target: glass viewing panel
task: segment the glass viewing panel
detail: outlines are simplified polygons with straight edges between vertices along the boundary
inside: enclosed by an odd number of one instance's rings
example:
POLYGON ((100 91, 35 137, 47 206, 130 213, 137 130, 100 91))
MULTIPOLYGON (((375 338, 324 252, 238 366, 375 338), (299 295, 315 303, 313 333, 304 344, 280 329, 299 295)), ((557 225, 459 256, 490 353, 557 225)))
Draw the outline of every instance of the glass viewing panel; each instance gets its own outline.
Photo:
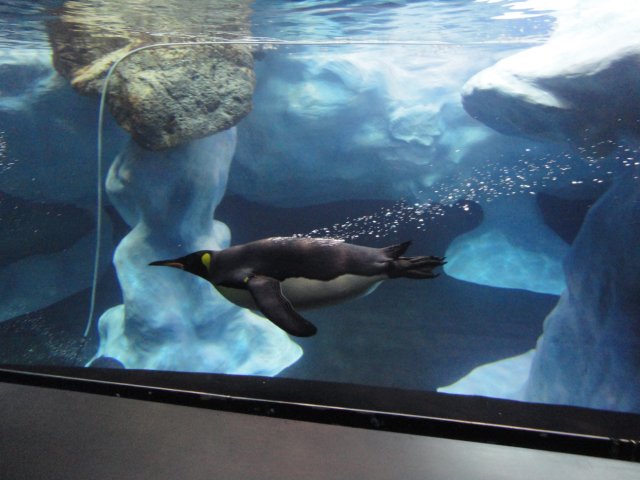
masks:
MULTIPOLYGON (((618 1, 544 2, 527 1, 405 2, 172 2, 83 2, 50 1, 28 7, 16 0, 0 7, 0 358, 3 365, 92 367, 96 379, 114 369, 260 376, 355 385, 362 391, 433 392, 521 401, 523 410, 537 402, 624 413, 637 425, 640 408, 640 78, 638 70, 640 12, 618 1), (107 73, 117 60, 107 83, 102 123, 98 114, 107 73)), ((400 401, 391 411, 406 413, 400 401)))

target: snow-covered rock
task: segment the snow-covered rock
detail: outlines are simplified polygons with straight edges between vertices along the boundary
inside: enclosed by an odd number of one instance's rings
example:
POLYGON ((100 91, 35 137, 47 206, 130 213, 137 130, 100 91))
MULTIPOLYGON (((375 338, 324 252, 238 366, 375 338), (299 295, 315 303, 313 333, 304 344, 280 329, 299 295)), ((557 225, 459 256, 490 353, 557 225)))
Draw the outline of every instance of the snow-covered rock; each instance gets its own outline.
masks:
POLYGON ((515 8, 523 9, 548 7, 556 18, 556 27, 550 38, 542 45, 519 52, 478 73, 467 82, 463 90, 463 105, 470 115, 502 133, 526 136, 543 140, 568 141, 595 154, 606 152, 614 147, 619 136, 625 134, 640 135, 640 124, 637 117, 640 104, 640 10, 633 8, 624 0, 599 1, 591 0, 560 2, 561 8, 550 2, 532 1, 515 3, 515 8))

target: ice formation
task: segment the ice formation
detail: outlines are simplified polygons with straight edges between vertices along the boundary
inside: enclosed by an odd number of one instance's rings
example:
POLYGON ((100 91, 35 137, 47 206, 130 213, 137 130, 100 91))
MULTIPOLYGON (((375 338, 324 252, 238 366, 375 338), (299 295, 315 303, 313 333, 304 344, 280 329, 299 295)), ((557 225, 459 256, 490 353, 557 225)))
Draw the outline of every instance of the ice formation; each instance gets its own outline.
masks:
POLYGON ((554 310, 546 318, 543 333, 535 349, 518 356, 487 364, 475 369, 454 384, 439 388, 440 392, 494 397, 537 402, 573 405, 617 411, 640 412, 640 381, 636 369, 640 362, 640 281, 637 273, 640 268, 640 256, 637 247, 640 232, 640 170, 628 171, 591 209, 564 263, 567 287, 554 310))
POLYGON ((487 204, 483 209, 485 217, 483 224, 478 228, 457 238, 449 247, 446 253, 448 264, 444 267, 447 274, 458 279, 503 288, 517 288, 535 292, 559 295, 564 289, 564 278, 562 270, 562 261, 570 246, 543 223, 534 197, 530 195, 519 196, 502 198, 487 204))
POLYGON ((266 52, 264 59, 256 63, 257 82, 252 113, 239 124, 239 143, 230 181, 230 191, 251 200, 282 206, 290 204, 307 205, 352 198, 375 198, 397 199, 431 187, 456 169, 464 155, 491 135, 491 131, 468 117, 460 107, 459 87, 480 65, 470 59, 474 52, 441 49, 425 46, 389 46, 358 48, 341 46, 307 47, 284 47, 266 52), (295 182, 290 174, 295 164, 295 182), (268 177, 269 183, 259 181, 268 177))
POLYGON ((521 14, 531 14, 544 3, 557 18, 557 28, 546 43, 506 58, 471 78, 463 89, 464 105, 469 113, 500 132, 546 140, 560 140, 577 146, 585 165, 590 164, 596 172, 588 182, 602 183, 602 174, 614 160, 614 170, 621 178, 590 211, 564 262, 566 289, 554 311, 548 317, 536 351, 479 367, 457 383, 440 390, 455 393, 473 394, 628 411, 640 411, 637 369, 640 333, 637 327, 640 316, 637 251, 640 184, 638 180, 638 140, 640 132, 637 113, 640 85, 637 74, 640 57, 640 12, 617 0, 605 3, 594 1, 556 3, 533 1, 511 3, 511 8, 523 10, 521 14), (524 374, 530 361, 532 366, 527 380, 524 374))
POLYGON ((640 412, 637 366, 640 362, 640 331, 637 326, 640 315, 640 284, 637 273, 640 266, 640 257, 635 246, 640 235, 640 178, 639 171, 628 171, 589 212, 584 224, 565 261, 567 288, 556 307, 548 316, 536 349, 521 355, 478 367, 454 384, 437 389, 442 392, 479 395, 537 402, 576 405, 601 409, 640 412))
MULTIPOLYGON (((540 15, 545 9, 557 18, 557 26, 546 43, 520 52, 501 60, 472 77, 462 88, 463 106, 471 115, 499 132, 542 140, 566 141, 578 148, 574 156, 580 160, 560 168, 571 172, 575 183, 601 182, 604 171, 618 171, 631 164, 615 152, 615 165, 603 157, 609 152, 623 150, 621 137, 640 133, 637 117, 640 83, 637 75, 640 53, 638 46, 640 17, 620 2, 548 2, 532 0, 510 4, 512 17, 520 15, 540 15), (589 163, 597 166, 590 171, 586 168, 589 163)), ((529 221, 514 220, 507 210, 484 205, 487 222, 482 228, 460 239, 450 247, 448 272, 458 278, 496 286, 528 289, 545 293, 561 293, 563 285, 560 263, 568 248, 539 219, 531 199, 518 202, 513 212, 529 212, 529 221), (531 208, 521 208, 528 201, 531 208), (523 241, 530 246, 522 250, 523 241)), ((556 187, 566 184, 566 180, 557 178, 556 187)), ((551 168, 551 163, 537 167, 551 168)), ((532 184, 530 175, 526 183, 532 184)))
POLYGON ((468 395, 477 395, 515 400, 523 400, 525 386, 529 377, 531 366, 535 351, 531 350, 526 353, 481 366, 474 369, 467 375, 453 384, 438 388, 437 392, 468 395))
POLYGON ((284 332, 262 317, 228 303, 210 284, 196 277, 177 270, 148 267, 150 261, 180 256, 201 249, 219 249, 228 246, 230 235, 227 226, 213 218, 215 208, 224 194, 229 167, 236 143, 235 128, 182 146, 160 152, 150 152, 130 142, 111 167, 107 182, 109 197, 127 223, 133 228, 117 247, 114 261, 124 297, 124 305, 113 307, 102 315, 99 321, 100 347, 96 355, 116 358, 128 368, 217 372, 224 373, 274 375, 299 358, 302 350, 284 332))
POLYGON ((591 209, 565 263, 567 287, 558 304, 545 321, 544 332, 538 344, 524 398, 529 401, 568 404, 604 409, 640 412, 640 378, 637 373, 640 361, 640 252, 637 247, 640 236, 640 170, 628 171, 591 209))

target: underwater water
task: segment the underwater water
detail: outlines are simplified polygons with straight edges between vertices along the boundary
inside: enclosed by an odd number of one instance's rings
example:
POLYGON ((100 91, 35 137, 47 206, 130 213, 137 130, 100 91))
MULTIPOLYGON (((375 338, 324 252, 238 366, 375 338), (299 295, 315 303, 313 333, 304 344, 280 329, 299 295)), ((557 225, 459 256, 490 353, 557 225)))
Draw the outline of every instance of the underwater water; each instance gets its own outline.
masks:
MULTIPOLYGON (((640 13, 620 0, 512 1, 215 1, 50 1, 34 3, 14 0, 0 7, 0 364, 77 365, 276 376, 475 395, 640 413, 640 48, 640 13), (319 278, 332 268, 333 255, 297 247, 278 255, 253 250, 204 262, 211 276, 241 269, 236 289, 277 306, 248 309, 232 303, 206 280, 177 269, 151 267, 148 263, 206 250, 218 251, 268 237, 329 238, 378 249, 411 240, 406 256, 447 257, 438 278, 390 278, 363 297, 299 312, 318 328, 310 338, 290 335, 277 325, 293 317, 277 294, 250 285, 254 275, 282 280, 298 267, 319 278)), ((324 288, 328 278, 302 286, 307 293, 324 288)), ((371 261, 354 253, 356 265, 371 261)), ((342 255, 344 243, 330 248, 342 255)))

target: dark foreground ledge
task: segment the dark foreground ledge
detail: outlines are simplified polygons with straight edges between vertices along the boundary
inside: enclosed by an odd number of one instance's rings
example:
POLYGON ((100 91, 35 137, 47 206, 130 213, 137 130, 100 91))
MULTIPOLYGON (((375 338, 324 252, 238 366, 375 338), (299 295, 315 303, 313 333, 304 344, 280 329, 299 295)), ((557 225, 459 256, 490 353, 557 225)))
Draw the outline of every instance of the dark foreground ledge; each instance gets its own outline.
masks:
POLYGON ((51 388, 192 407, 366 429, 525 448, 640 462, 640 415, 552 405, 534 404, 488 398, 304 380, 248 376, 132 370, 94 369, 42 366, 0 366, 0 382, 51 388))

